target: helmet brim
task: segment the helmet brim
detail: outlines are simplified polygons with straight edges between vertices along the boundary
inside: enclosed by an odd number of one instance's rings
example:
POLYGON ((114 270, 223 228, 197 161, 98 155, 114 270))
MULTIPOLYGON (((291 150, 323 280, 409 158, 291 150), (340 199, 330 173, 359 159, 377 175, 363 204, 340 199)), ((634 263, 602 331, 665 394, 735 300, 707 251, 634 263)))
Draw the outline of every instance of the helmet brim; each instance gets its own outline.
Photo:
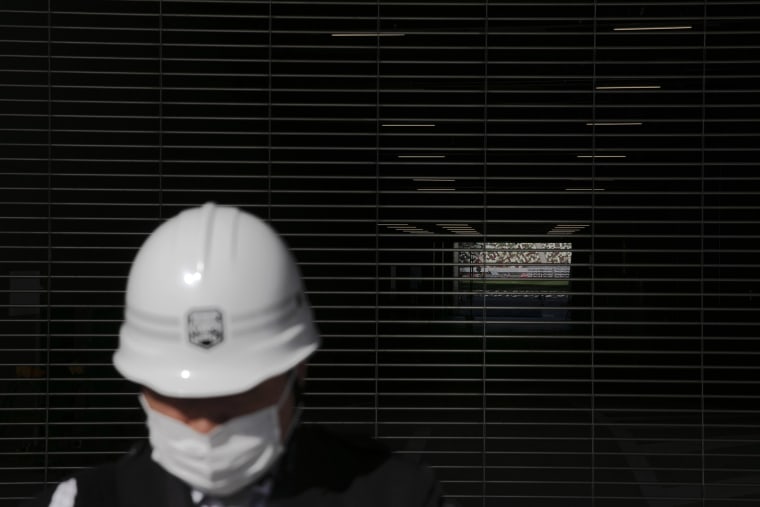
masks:
MULTIPOLYGON (((127 379, 165 396, 184 398, 204 398, 234 395, 250 390, 266 380, 288 371, 307 359, 318 347, 319 339, 314 330, 298 324, 282 332, 270 342, 280 345, 238 354, 231 358, 225 354, 224 360, 214 363, 215 357, 214 352, 198 348, 183 354, 180 361, 157 354, 146 353, 145 349, 121 346, 113 355, 113 364, 117 371, 127 379)), ((134 336, 123 339, 130 330, 122 328, 122 344, 140 343, 134 336)))

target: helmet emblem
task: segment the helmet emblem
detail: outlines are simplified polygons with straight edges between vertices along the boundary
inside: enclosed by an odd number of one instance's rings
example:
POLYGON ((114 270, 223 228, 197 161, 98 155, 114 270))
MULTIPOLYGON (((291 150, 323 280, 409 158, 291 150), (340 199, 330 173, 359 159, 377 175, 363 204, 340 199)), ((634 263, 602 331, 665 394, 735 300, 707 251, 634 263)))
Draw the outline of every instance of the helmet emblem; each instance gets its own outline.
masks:
POLYGON ((221 311, 213 309, 191 311, 188 315, 188 336, 190 343, 205 349, 209 349, 221 343, 224 338, 224 333, 222 315, 221 311))

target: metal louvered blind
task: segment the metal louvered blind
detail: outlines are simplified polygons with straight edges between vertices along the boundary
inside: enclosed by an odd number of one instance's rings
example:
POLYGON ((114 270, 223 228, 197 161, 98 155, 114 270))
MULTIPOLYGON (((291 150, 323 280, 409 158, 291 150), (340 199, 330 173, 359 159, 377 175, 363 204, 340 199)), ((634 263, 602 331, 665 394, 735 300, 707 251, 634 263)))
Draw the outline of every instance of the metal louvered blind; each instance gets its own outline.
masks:
POLYGON ((10 506, 83 467, 115 459, 146 432, 133 390, 109 366, 121 317, 126 273, 138 246, 161 220, 207 201, 241 206, 267 219, 284 234, 299 260, 324 341, 309 370, 304 423, 326 423, 379 438, 397 451, 416 455, 434 467, 447 494, 461 506, 600 507, 744 507, 760 502, 759 194, 758 158, 760 0, 648 1, 148 1, 4 0, 0 5, 0 442, 0 506, 10 506))

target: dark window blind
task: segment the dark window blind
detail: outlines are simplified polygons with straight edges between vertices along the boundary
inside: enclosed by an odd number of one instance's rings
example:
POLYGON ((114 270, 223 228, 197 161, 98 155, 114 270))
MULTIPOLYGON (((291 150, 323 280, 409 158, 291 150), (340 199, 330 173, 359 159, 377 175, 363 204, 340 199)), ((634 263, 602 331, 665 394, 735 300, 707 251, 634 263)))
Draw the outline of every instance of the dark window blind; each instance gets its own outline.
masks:
POLYGON ((4 0, 0 5, 0 418, 0 505, 10 506, 81 468, 116 459, 146 433, 133 386, 120 379, 109 363, 120 324, 127 271, 138 246, 161 220, 209 200, 243 207, 269 220, 286 238, 299 260, 324 341, 309 370, 303 424, 324 423, 371 436, 434 467, 448 496, 462 506, 563 507, 744 507, 760 502, 760 458, 759 179, 753 170, 758 164, 760 0, 646 1, 152 1, 4 0))

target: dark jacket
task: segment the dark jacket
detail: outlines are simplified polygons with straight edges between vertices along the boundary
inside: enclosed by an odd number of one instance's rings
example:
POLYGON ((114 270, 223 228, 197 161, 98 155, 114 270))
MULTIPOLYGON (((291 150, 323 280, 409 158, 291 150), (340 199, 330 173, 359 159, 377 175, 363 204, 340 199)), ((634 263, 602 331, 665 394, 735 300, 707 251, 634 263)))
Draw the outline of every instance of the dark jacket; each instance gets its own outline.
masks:
MULTIPOLYGON (((442 503, 439 488, 431 469, 394 454, 372 441, 361 441, 342 437, 317 426, 302 426, 295 432, 286 452, 273 473, 273 490, 266 507, 439 507, 442 503)), ((192 507, 190 488, 178 479, 168 473, 151 459, 149 446, 141 445, 118 462, 86 470, 75 476, 77 483, 76 507, 192 507)), ((48 507, 53 493, 53 489, 23 505, 23 507, 48 507)))

